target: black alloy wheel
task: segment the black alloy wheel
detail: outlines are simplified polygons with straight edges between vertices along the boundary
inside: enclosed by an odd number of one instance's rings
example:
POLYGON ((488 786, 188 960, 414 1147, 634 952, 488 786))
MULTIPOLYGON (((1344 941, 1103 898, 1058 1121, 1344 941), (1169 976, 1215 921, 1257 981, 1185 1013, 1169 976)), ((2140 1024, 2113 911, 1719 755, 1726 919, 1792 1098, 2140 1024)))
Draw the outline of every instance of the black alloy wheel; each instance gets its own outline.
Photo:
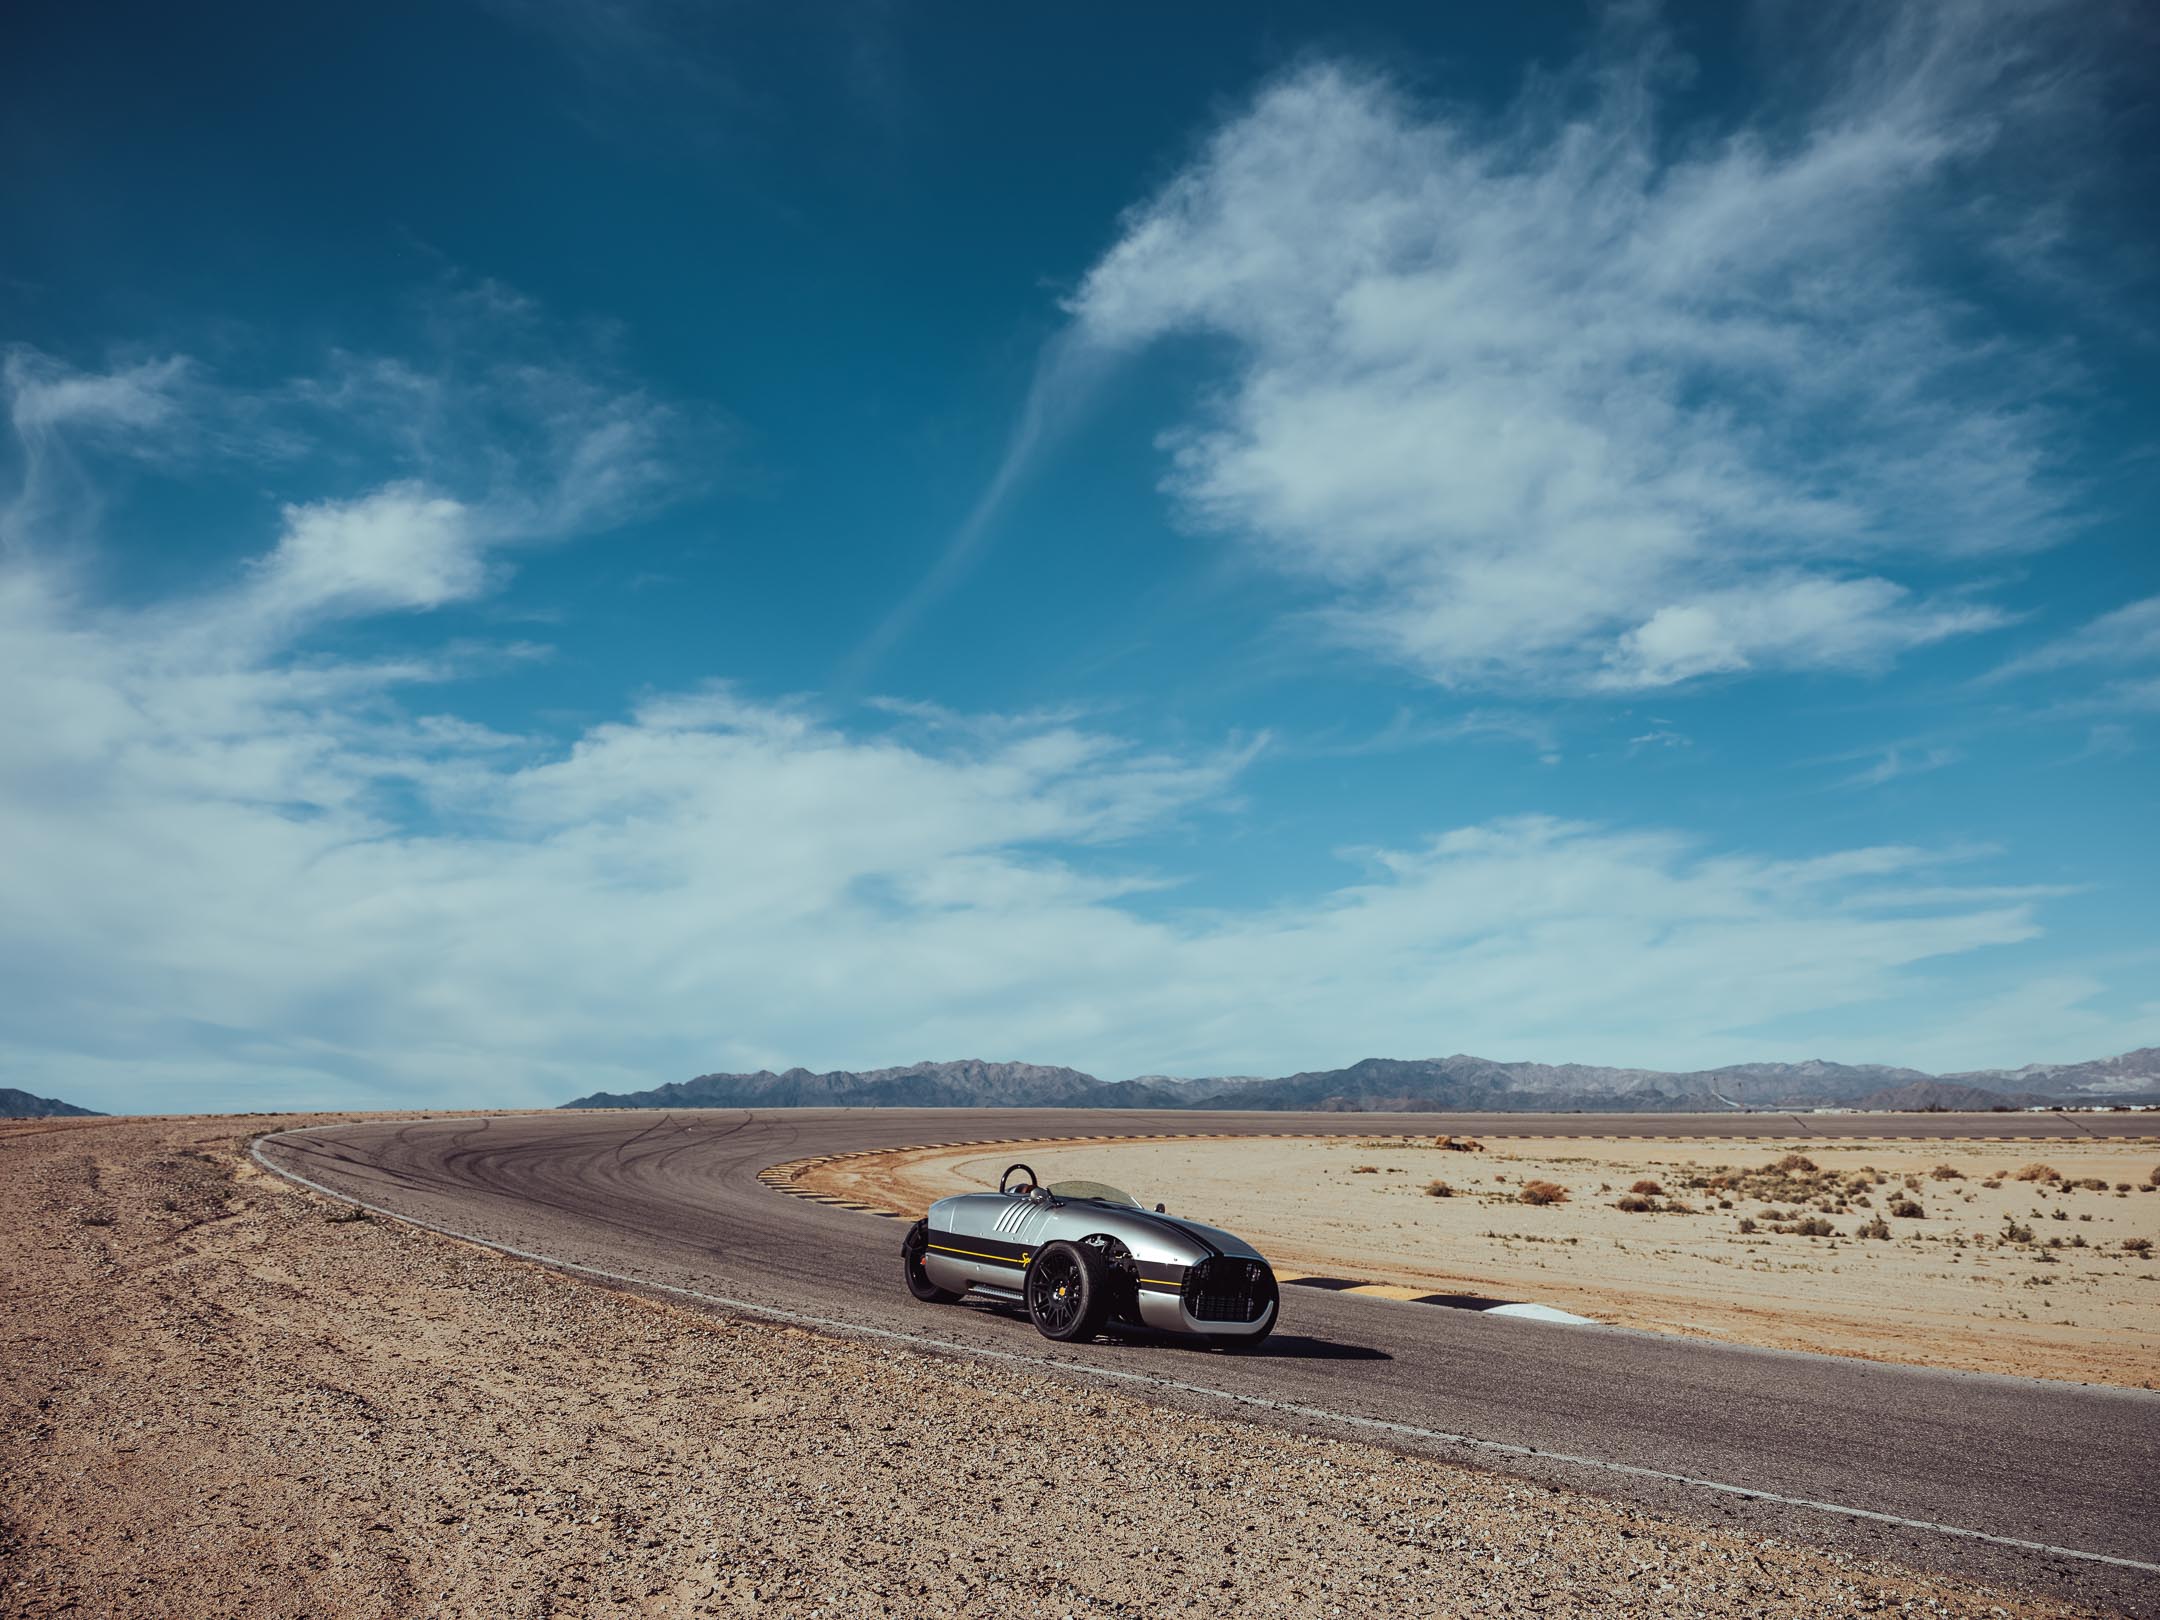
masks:
POLYGON ((903 1241, 902 1252, 905 1278, 909 1292, 916 1300, 926 1303, 946 1303, 954 1301, 959 1296, 937 1286, 930 1278, 926 1269, 928 1245, 928 1224, 926 1219, 917 1222, 909 1229, 903 1241))
POLYGON ((1099 1335, 1108 1318, 1112 1302, 1110 1267, 1100 1252, 1088 1246, 1061 1241, 1048 1245, 1036 1254, 1026 1273, 1024 1289, 1029 1315, 1044 1337, 1061 1342, 1085 1342, 1099 1335))

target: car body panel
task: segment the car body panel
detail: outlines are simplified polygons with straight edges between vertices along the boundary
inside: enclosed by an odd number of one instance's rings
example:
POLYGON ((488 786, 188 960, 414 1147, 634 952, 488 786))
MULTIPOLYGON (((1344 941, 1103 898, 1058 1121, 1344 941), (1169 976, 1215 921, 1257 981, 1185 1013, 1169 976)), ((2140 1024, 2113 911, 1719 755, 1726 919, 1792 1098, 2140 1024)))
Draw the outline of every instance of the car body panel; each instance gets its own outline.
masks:
POLYGON ((1035 1253, 1052 1241, 1092 1242, 1117 1255, 1133 1286, 1119 1317, 1160 1331, 1228 1338, 1265 1334, 1272 1326, 1278 1305, 1272 1274, 1260 1252, 1231 1233, 1183 1218, 1092 1198, 1066 1198, 1031 1191, 964 1194, 936 1201, 929 1210, 924 1272, 939 1287, 963 1295, 971 1290, 994 1297, 1016 1296, 1035 1253), (1194 1307, 1201 1297, 1190 1285, 1218 1272, 1194 1273, 1211 1262, 1255 1262, 1265 1276, 1266 1307, 1251 1321, 1195 1316, 1194 1307))

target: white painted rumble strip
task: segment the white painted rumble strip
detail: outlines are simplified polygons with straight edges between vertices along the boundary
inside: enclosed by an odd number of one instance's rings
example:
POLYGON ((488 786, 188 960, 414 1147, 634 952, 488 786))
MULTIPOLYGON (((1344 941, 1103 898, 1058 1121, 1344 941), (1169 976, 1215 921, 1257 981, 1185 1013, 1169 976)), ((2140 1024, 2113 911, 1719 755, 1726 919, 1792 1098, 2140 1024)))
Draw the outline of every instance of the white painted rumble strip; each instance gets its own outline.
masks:
MULTIPOLYGON (((329 1125, 272 1133, 251 1144, 250 1157, 269 1172, 332 1199, 425 1231, 568 1272, 687 1299, 745 1315, 854 1338, 871 1339, 979 1360, 1138 1385, 1355 1429, 1458 1446, 1498 1455, 1543 1460, 1624 1477, 1652 1480, 1778 1505, 1918 1530, 1992 1545, 2158 1574, 2160 1564, 2066 1547, 1753 1488, 1648 1467, 1562 1453, 1225 1390, 1156 1375, 1073 1362, 1056 1361, 846 1321, 672 1285, 517 1248, 372 1204, 271 1163, 262 1153, 263 1143, 344 1126, 329 1125)), ((431 1123, 478 1123, 464 1120, 436 1120, 431 1123)))

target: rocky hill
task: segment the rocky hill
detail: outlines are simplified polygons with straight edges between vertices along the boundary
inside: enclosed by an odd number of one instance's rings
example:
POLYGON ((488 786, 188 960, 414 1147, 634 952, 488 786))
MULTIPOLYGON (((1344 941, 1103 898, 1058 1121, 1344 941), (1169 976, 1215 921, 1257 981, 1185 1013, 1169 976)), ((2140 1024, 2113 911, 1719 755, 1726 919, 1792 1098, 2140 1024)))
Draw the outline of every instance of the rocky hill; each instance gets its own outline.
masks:
POLYGON ((0 1087, 0 1119, 67 1117, 97 1117, 95 1111, 55 1099, 40 1097, 18 1089, 0 1087))
POLYGON ((2112 1057, 2071 1064, 2031 1065, 2013 1070, 1989 1070, 1948 1076, 1944 1079, 1998 1088, 2025 1089, 2043 1093, 2051 1098, 2128 1096, 2143 1092, 2160 1092, 2160 1047, 2146 1047, 2112 1057))
POLYGON ((595 1093, 563 1107, 966 1107, 989 1106, 1050 1107, 1184 1107, 1236 1083, 1212 1080, 1185 1081, 1156 1078, 1113 1084, 1072 1069, 1013 1062, 960 1061, 923 1063, 868 1071, 815 1073, 799 1067, 780 1073, 710 1074, 632 1094, 595 1093))
POLYGON ((1109 1083, 1074 1069, 1013 1062, 931 1062, 867 1071, 711 1074, 630 1094, 595 1093, 563 1107, 1102 1107, 1344 1111, 1572 1111, 1646 1112, 1839 1107, 1898 1110, 2043 1106, 2051 1103, 2160 1102, 2160 1047, 2089 1062, 1936 1076, 1912 1069, 1811 1060, 1795 1063, 1760 1062, 1687 1072, 1490 1060, 1464 1054, 1430 1060, 1367 1059, 1343 1069, 1303 1072, 1280 1078, 1221 1077, 1185 1079, 1156 1075, 1109 1083))

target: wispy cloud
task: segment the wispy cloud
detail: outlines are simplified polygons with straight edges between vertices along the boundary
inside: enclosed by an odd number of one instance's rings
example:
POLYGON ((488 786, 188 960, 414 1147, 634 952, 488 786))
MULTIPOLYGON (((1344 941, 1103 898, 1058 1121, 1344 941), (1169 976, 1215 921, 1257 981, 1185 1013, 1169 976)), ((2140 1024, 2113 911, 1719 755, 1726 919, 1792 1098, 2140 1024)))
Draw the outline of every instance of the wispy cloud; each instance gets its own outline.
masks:
POLYGON ((2056 712, 2079 714, 2115 712, 2142 713, 2160 713, 2160 675, 2109 682, 2081 698, 2070 700, 2056 707, 2056 712))
POLYGON ((1340 61, 1311 64, 1270 85, 1124 226, 1070 302, 1080 333, 1113 351, 1183 332, 1225 336, 1242 358, 1206 414, 1171 434, 1169 488, 1187 515, 1318 590, 1333 632, 1445 684, 1555 685, 1619 692, 1750 670, 1878 670, 1913 649, 2005 623, 2003 609, 1965 595, 1931 596, 1901 568, 2046 545, 2067 533, 2066 491, 2051 475, 2060 356, 1996 327, 1929 268, 1943 242, 2014 244, 2042 207, 2003 180, 1996 158, 2034 130, 2061 137, 2091 83, 2098 23, 2065 5, 2003 4, 1840 13, 1852 32, 1818 61, 1822 84, 1804 106, 1724 129, 1668 126, 1665 96, 1683 73, 1668 43, 1629 9, 1611 14, 1595 51, 1558 77, 1537 77, 1498 119, 1420 103, 1382 74, 1340 61))
POLYGON ((322 619, 432 608, 479 598, 506 576, 514 549, 604 532, 705 485, 724 448, 725 430, 708 412, 681 407, 619 377, 601 347, 552 325, 531 302, 496 282, 446 278, 423 304, 432 347, 397 356, 333 352, 301 375, 225 376, 182 354, 94 369, 19 345, 0 358, 0 396, 11 428, 0 495, 0 549, 49 569, 95 531, 116 462, 180 472, 205 459, 228 459, 347 491, 287 504, 276 548, 248 563, 242 587, 206 593, 183 610, 219 633, 282 642, 322 619))
POLYGON ((2139 751, 2135 735, 2130 727, 2120 722, 2104 722, 2089 726, 2083 748, 2064 764, 2091 759, 2125 756, 2139 751))
POLYGON ((2124 665, 2160 661, 2160 595, 2134 601, 2097 618, 2077 630, 2008 661, 1989 675, 1993 682, 2041 672, 2094 665, 2124 665))
POLYGON ((1659 727, 1648 732, 1629 738, 1628 751, 1631 755, 1650 748, 1683 749, 1693 746, 1693 738, 1667 727, 1659 727))
POLYGON ((52 545, 85 535, 95 527, 102 492, 81 466, 80 451, 94 449, 156 455, 188 428, 181 408, 195 378, 188 360, 175 356, 124 363, 102 370, 78 370, 25 345, 13 345, 0 352, 0 391, 5 393, 12 478, 0 501, 0 552, 23 551, 36 542, 52 545))
POLYGON ((1084 414, 1109 366, 1108 354, 1065 333, 1045 346, 1038 358, 1027 391, 996 466, 969 511, 946 540, 930 568, 851 653, 834 679, 842 690, 855 688, 913 629, 920 619, 964 578, 993 537, 1014 496, 1073 424, 1084 414))
POLYGON ((1431 715, 1402 706, 1379 731, 1351 741, 1312 745, 1304 751, 1340 757, 1402 752, 1452 742, 1484 738, 1509 740, 1528 745, 1549 763, 1558 761, 1560 753, 1559 727, 1548 717, 1513 709, 1475 708, 1454 715, 1431 715))
POLYGON ((1841 788, 1859 788, 1879 786, 1894 780, 1935 771, 1960 762, 1965 757, 1960 750, 1946 746, 1923 747, 1896 746, 1886 749, 1867 767, 1842 779, 1835 785, 1841 788))

